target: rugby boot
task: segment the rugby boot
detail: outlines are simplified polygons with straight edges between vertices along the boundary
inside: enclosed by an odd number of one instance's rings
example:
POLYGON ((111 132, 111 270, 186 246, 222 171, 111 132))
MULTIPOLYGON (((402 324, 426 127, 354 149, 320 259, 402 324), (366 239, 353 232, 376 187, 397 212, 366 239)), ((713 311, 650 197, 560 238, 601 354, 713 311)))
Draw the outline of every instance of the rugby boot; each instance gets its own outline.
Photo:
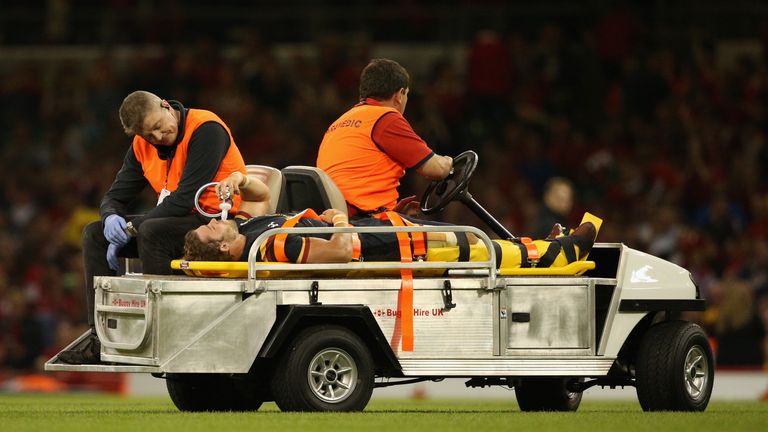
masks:
POLYGON ((592 222, 584 222, 571 233, 571 238, 572 236, 575 245, 579 247, 579 259, 583 259, 591 250, 596 238, 597 230, 592 222))

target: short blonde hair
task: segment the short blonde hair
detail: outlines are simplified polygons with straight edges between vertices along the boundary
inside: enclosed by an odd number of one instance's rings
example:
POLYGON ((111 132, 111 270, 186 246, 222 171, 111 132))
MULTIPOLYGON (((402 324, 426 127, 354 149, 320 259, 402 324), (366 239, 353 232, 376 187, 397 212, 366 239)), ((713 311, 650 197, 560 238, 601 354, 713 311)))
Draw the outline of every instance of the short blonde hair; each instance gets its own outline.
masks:
POLYGON ((162 103, 162 99, 155 94, 145 91, 140 90, 130 93, 123 101, 119 110, 119 116, 126 135, 134 135, 141 134, 146 114, 161 107, 162 103))

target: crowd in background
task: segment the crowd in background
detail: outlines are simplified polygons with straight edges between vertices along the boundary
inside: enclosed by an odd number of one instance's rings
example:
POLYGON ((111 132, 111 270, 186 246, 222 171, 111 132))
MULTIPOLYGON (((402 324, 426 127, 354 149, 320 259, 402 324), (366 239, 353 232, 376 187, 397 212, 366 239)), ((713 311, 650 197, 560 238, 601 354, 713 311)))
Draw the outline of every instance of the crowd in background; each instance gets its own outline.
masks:
MULTIPOLYGON (((691 36, 683 44, 667 45, 649 36, 648 23, 622 8, 579 27, 543 23, 525 31, 478 30, 465 44, 461 62, 450 55, 397 60, 414 73, 405 117, 436 152, 454 156, 470 148, 480 155, 480 166, 469 187, 474 197, 515 234, 531 233, 540 210, 543 184, 554 175, 570 179, 576 188, 576 204, 568 220, 573 227, 586 209, 606 220, 597 241, 620 242, 677 263, 692 271, 709 308, 690 317, 704 325, 717 347, 718 365, 761 367, 766 361, 768 314, 768 129, 768 46, 728 63, 721 62, 718 40, 691 36)), ((0 375, 33 370, 83 331, 85 320, 80 231, 87 222, 97 219, 99 202, 121 164, 131 139, 123 134, 116 112, 124 96, 138 88, 219 114, 230 127, 247 163, 275 166, 312 165, 326 126, 356 102, 360 69, 377 53, 377 42, 364 34, 330 33, 316 39, 311 49, 280 54, 255 29, 226 44, 203 37, 170 46, 158 57, 136 49, 129 58, 118 58, 108 50, 95 60, 28 61, 4 62, 0 75, 0 375)), ((455 202, 439 218, 449 222, 482 226, 481 222, 455 202)), ((411 174, 401 188, 401 195, 420 194, 426 184, 411 174)), ((136 212, 153 203, 151 196, 136 205, 136 212)))

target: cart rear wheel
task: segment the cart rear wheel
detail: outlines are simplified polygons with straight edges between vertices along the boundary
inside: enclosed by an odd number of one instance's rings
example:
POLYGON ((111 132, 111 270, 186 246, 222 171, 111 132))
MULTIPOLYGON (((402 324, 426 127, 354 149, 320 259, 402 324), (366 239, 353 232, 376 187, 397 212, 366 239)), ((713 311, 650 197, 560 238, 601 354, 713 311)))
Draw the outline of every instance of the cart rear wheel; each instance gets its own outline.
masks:
POLYGON ((515 394, 521 411, 576 411, 580 404, 582 397, 582 393, 569 391, 567 385, 569 378, 549 377, 538 377, 534 378, 523 378, 520 384, 515 387, 515 394))
POLYGON ((258 394, 258 390, 250 387, 250 383, 243 381, 241 382, 225 375, 211 374, 168 374, 165 382, 172 401, 179 410, 195 412, 208 411, 255 411, 260 408, 262 401, 258 394))
POLYGON ((315 326, 307 329, 300 333, 279 363, 273 378, 272 389, 276 404, 284 411, 359 411, 364 409, 370 399, 373 388, 373 373, 371 356, 366 346, 358 336, 351 331, 339 326, 315 326))
POLYGON ((681 321, 669 321, 652 326, 644 336, 639 349, 636 367, 637 393, 640 404, 645 411, 659 411, 663 410, 682 411, 703 411, 707 406, 711 395, 714 378, 714 363, 712 353, 707 336, 697 324, 681 321))

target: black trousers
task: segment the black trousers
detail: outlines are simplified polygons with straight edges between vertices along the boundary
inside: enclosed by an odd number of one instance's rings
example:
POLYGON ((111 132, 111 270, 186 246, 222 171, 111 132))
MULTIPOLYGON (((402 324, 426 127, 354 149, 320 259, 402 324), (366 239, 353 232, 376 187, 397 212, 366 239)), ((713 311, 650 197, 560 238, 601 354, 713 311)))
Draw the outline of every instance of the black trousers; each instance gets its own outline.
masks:
MULTIPOLYGON (((206 223, 210 220, 196 213, 188 216, 147 219, 139 226, 139 235, 131 240, 119 251, 118 257, 141 258, 143 273, 163 275, 173 274, 170 264, 171 260, 180 258, 183 253, 184 236, 189 231, 206 223)), ((94 328, 94 305, 95 301, 94 276, 113 276, 119 274, 109 268, 106 258, 107 249, 109 244, 103 233, 104 229, 102 221, 97 221, 89 224, 84 229, 82 239, 87 306, 88 322, 90 326, 94 328)))

